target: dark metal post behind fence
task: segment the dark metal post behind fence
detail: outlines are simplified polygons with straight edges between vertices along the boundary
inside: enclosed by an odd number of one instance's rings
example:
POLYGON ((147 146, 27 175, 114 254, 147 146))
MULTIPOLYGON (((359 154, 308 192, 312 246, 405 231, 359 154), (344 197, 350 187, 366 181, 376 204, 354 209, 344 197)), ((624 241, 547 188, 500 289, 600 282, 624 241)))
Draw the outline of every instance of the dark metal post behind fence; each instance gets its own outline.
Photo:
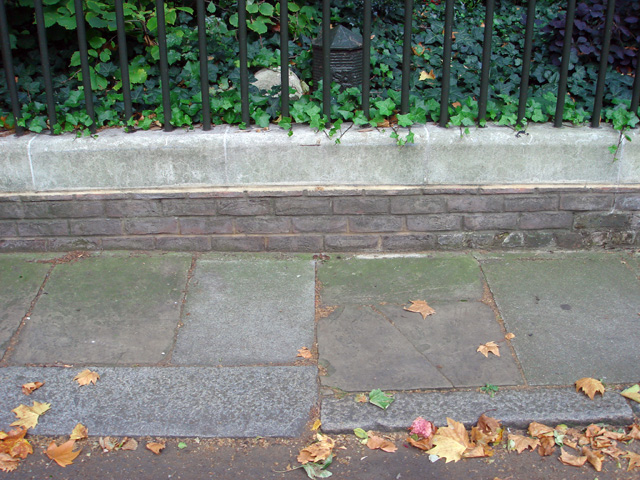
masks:
POLYGON ((603 36, 603 41, 601 50, 597 84, 594 102, 593 112, 591 122, 591 127, 595 128, 599 126, 604 93, 604 89, 606 78, 606 72, 608 65, 608 60, 612 31, 613 19, 615 8, 615 0, 608 0, 607 11, 603 36))
POLYGON ((566 16, 564 40, 561 65, 555 116, 554 121, 554 127, 562 127, 565 99, 567 90, 568 68, 570 60, 570 56, 572 40, 572 33, 573 29, 576 5, 576 0, 569 0, 567 10, 566 16))
POLYGON ((208 75, 206 29, 205 24, 205 11, 204 0, 197 0, 197 14, 198 36, 200 71, 201 94, 202 108, 202 120, 203 130, 207 131, 211 129, 211 114, 209 96, 209 80, 208 75))
POLYGON ((281 73, 281 114, 284 118, 289 116, 289 54, 288 48, 289 36, 289 25, 288 21, 289 17, 288 8, 288 0, 281 0, 280 5, 280 25, 281 73))
POLYGON ((529 0, 527 10, 527 20, 526 25, 523 58, 519 97, 517 124, 521 124, 522 121, 525 115, 528 92, 530 70, 531 58, 532 54, 533 34, 535 15, 536 0, 529 0))
POLYGON ((323 54, 322 58, 323 76, 323 115, 327 116, 327 121, 330 121, 331 105, 331 72, 330 49, 331 42, 330 5, 330 0, 323 0, 322 23, 322 44, 323 54))
POLYGON ((21 119, 21 113, 18 101, 18 94, 13 65, 13 60, 11 52, 9 32, 4 0, 0 0, 0 33, 2 44, 2 55, 7 84, 9 90, 12 107, 12 111, 14 116, 16 127, 16 134, 23 134, 24 128, 18 126, 18 120, 21 119))
POLYGON ((249 99, 248 92, 248 65, 246 13, 246 0, 238 0, 238 26, 239 46, 240 68, 240 86, 242 117, 242 122, 248 127, 250 124, 249 99))
POLYGON ((450 85, 451 53, 452 53, 452 29, 454 10, 454 0, 445 0, 445 22, 444 35, 443 58, 443 64, 441 88, 440 116, 439 123, 440 127, 446 127, 449 119, 448 109, 450 85))
POLYGON ((156 0, 157 28, 157 32, 159 48, 159 56, 161 83, 162 98, 163 102, 164 124, 164 130, 167 132, 173 131, 173 127, 171 123, 171 119, 172 115, 171 108, 170 89, 168 71, 168 54, 166 34, 166 28, 164 8, 164 0, 156 0))
POLYGON ((413 9, 413 0, 405 0, 404 5, 404 26, 403 49, 402 78, 401 101, 401 114, 406 114, 409 110, 409 94, 411 71, 410 72, 411 52, 412 23, 413 9))
POLYGON ((371 72, 371 29, 372 19, 371 0, 364 0, 363 39, 363 74, 362 97, 362 109, 366 118, 370 118, 370 98, 371 72))
POLYGON ((124 120, 126 124, 133 115, 132 105, 130 81, 127 48, 123 7, 123 0, 115 0, 115 12, 116 16, 117 32, 119 55, 119 60, 121 75, 125 116, 124 120))
POLYGON ((92 119, 92 123, 89 127, 90 133, 95 133, 96 129, 95 112, 93 102, 93 94, 91 86, 90 67, 89 69, 85 21, 83 9, 82 0, 74 0, 79 50, 81 65, 81 70, 83 78, 83 84, 87 115, 92 119))
POLYGON ((50 133, 53 134, 53 127, 57 122, 57 117, 55 109, 55 105, 49 59, 48 52, 46 32, 44 18, 42 0, 34 0, 39 46, 41 61, 42 72, 44 81, 50 130, 50 133))
POLYGON ((480 94, 478 108, 478 123, 486 122, 486 116, 488 97, 489 76, 491 64, 492 43, 493 21, 494 10, 495 4, 495 0, 486 0, 485 24, 484 31, 483 51, 482 62, 481 79, 480 94))
POLYGON ((634 81, 632 89, 631 111, 638 114, 638 109, 640 102, 640 61, 637 62, 634 81))

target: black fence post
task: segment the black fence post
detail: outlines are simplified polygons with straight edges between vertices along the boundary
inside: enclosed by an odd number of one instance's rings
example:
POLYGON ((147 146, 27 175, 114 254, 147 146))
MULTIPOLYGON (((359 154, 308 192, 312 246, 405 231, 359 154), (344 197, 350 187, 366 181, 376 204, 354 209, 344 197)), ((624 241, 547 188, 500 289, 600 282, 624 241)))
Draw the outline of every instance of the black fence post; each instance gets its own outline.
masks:
POLYGON ((280 0, 280 44, 281 56, 280 60, 281 70, 281 114, 284 118, 289 116, 289 52, 288 48, 289 36, 289 21, 288 0, 280 0))
POLYGON ((207 131, 211 129, 211 112, 209 90, 208 64, 205 19, 205 11, 204 0, 197 0, 197 14, 198 36, 200 71, 201 98, 202 104, 202 122, 203 130, 207 131))
POLYGON ((55 103, 52 82, 49 59, 46 32, 43 10, 42 0, 34 0, 34 6, 35 10, 40 54, 42 71, 46 94, 50 133, 54 133, 53 128, 57 121, 57 116, 55 108, 55 103))
POLYGON ((522 69, 521 76, 519 96, 517 123, 520 125, 525 116, 526 104, 528 95, 530 68, 532 52, 533 35, 535 16, 536 0, 529 0, 527 10, 527 18, 525 34, 525 38, 522 69))
MULTIPOLYGON (((126 125, 133 115, 130 82, 128 59, 123 8, 123 0, 115 0, 115 8, 119 54, 119 60, 121 75, 123 94, 123 98, 125 114, 124 121, 126 125)), ((128 127, 125 131, 129 131, 128 127)))
POLYGON ((157 30, 159 49, 159 57, 162 95, 164 120, 164 131, 169 132, 173 130, 171 122, 172 114, 171 109, 170 90, 168 70, 168 53, 166 37, 166 28, 164 8, 164 0, 156 0, 157 30))
POLYGON ((452 42, 452 30, 454 11, 454 0, 445 0, 445 23, 444 34, 443 57, 443 64, 441 88, 440 116, 439 123, 440 127, 446 127, 449 119, 448 105, 449 101, 451 66, 452 42))
POLYGON ((563 48, 557 99, 556 109, 554 121, 554 126, 557 128, 562 127, 565 99, 567 88, 568 70, 570 59, 572 36, 576 5, 576 0, 568 0, 568 5, 565 24, 565 34, 563 48))
POLYGON ((493 22, 495 0, 486 0, 485 24, 484 31, 482 62, 481 79, 480 94, 478 108, 478 122, 482 123, 486 121, 486 115, 488 100, 488 94, 489 78, 491 63, 492 44, 493 22))
POLYGON ((592 117, 591 122, 591 128, 599 128, 601 111, 603 102, 604 89, 606 78, 606 72, 608 65, 608 60, 612 31, 613 19, 616 0, 608 0, 605 24, 603 35, 603 41, 600 56, 600 60, 596 90, 592 117))
POLYGON ((91 85, 91 79, 87 45, 85 21, 83 9, 82 0, 74 0, 75 11, 77 30, 78 43, 81 65, 81 70, 83 78, 83 85, 86 108, 87 113, 92 122, 89 128, 91 133, 96 133, 96 123, 93 99, 93 93, 91 85))
POLYGON ((368 120, 370 117, 370 101, 371 69, 371 40, 372 18, 371 0, 364 0, 363 39, 363 74, 362 97, 362 109, 365 116, 368 120))
POLYGON ((404 25, 403 48, 402 76, 401 97, 401 114, 406 114, 409 110, 409 94, 411 71, 410 72, 411 52, 412 25, 413 9, 413 0, 405 0, 404 5, 404 25))
POLYGON ((9 32, 4 0, 0 0, 0 34, 2 42, 2 55, 7 84, 9 91, 15 123, 16 134, 21 134, 25 131, 23 127, 18 126, 18 122, 21 118, 21 111, 18 99, 18 92, 13 65, 13 61, 10 44, 9 32))

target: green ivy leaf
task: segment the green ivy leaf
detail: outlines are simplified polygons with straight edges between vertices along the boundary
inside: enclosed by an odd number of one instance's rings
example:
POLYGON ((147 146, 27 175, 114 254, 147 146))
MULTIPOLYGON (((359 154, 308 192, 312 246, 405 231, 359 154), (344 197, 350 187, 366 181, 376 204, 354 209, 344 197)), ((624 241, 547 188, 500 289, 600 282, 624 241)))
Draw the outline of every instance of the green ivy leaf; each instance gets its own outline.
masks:
POLYGON ((270 4, 265 2, 260 4, 259 9, 260 14, 264 15, 265 16, 273 16, 274 12, 274 6, 270 4))
POLYGON ((394 401, 394 398, 386 394, 379 389, 373 389, 369 394, 369 402, 374 405, 386 410, 390 404, 394 401))

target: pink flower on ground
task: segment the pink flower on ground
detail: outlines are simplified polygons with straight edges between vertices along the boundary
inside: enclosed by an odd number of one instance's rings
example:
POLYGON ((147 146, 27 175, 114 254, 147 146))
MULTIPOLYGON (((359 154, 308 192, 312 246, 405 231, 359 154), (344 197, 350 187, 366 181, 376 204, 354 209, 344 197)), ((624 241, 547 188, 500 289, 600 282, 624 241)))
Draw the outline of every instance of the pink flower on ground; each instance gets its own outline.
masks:
POLYGON ((428 438, 432 436, 435 430, 433 423, 422 418, 423 417, 417 417, 413 422, 410 428, 410 434, 415 435, 424 438, 428 438))

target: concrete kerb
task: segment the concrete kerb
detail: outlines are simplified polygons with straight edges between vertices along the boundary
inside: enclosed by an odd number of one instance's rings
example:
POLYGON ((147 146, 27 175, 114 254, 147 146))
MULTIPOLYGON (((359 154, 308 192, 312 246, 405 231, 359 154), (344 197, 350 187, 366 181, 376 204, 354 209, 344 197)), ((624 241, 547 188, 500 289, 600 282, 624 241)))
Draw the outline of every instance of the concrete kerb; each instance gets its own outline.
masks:
POLYGON ((615 161, 608 148, 618 143, 619 133, 607 126, 596 129, 577 127, 556 129, 547 124, 530 126, 524 135, 506 127, 490 126, 462 135, 458 129, 443 129, 433 125, 413 127, 416 143, 399 148, 389 136, 390 129, 365 129, 342 127, 342 131, 332 137, 304 126, 295 126, 291 137, 281 128, 242 130, 227 126, 215 127, 210 132, 177 130, 173 132, 141 131, 130 135, 118 130, 105 130, 95 137, 28 135, 21 137, 6 137, 0 140, 5 160, 0 167, 0 191, 7 192, 187 187, 323 185, 327 186, 380 185, 407 186, 517 184, 563 184, 582 185, 596 183, 622 185, 640 182, 640 140, 636 131, 629 134, 638 141, 624 141, 615 161))

